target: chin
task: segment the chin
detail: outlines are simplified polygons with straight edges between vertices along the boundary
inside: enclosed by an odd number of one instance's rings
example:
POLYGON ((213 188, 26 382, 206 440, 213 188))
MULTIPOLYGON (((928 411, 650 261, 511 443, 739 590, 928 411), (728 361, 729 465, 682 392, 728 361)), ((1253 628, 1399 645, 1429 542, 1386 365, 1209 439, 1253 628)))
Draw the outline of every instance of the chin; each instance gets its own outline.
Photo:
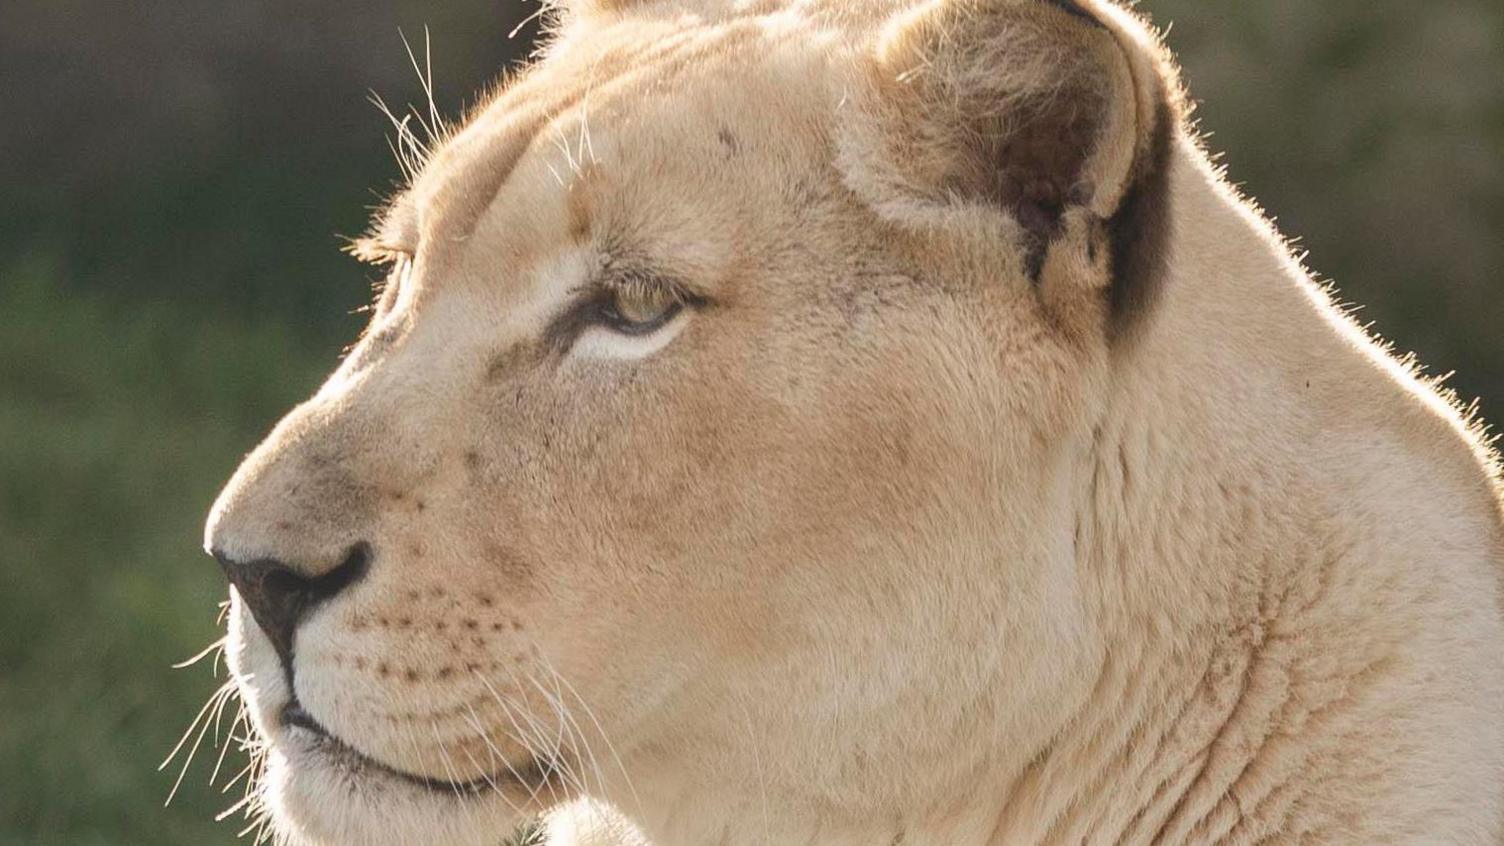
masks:
POLYGON ((422 780, 389 771, 317 732, 299 727, 281 727, 270 732, 266 774, 262 787, 265 802, 278 835, 288 843, 377 846, 435 843, 457 846, 496 846, 531 816, 527 811, 537 801, 521 783, 449 784, 422 780))
POLYGON ((559 797, 563 788, 555 771, 538 763, 510 765, 504 773, 464 782, 452 782, 400 771, 355 749, 330 733, 298 703, 263 638, 232 615, 226 658, 266 758, 257 786, 260 809, 276 843, 339 846, 377 846, 419 844, 495 846, 559 797))

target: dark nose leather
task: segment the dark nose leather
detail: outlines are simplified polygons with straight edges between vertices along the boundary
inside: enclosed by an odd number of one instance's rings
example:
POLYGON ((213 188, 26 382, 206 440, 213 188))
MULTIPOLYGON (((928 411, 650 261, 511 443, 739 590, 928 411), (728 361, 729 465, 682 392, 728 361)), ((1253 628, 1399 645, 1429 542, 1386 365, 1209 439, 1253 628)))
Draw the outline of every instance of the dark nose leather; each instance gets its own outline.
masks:
POLYGON ((302 574, 280 561, 266 558, 243 562, 232 559, 217 550, 212 553, 259 626, 271 641, 287 671, 291 671, 294 639, 298 627, 313 608, 330 599, 359 580, 369 568, 371 553, 369 544, 359 543, 351 548, 341 563, 324 573, 312 577, 302 574))

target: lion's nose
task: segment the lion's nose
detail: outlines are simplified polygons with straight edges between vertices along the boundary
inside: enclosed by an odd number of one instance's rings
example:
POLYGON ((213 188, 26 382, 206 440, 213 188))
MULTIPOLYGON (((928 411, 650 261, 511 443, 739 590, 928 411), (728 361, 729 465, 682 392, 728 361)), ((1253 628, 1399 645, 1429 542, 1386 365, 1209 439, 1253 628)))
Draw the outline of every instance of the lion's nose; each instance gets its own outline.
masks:
POLYGON ((369 567, 372 552, 368 544, 356 543, 337 566, 315 577, 309 577, 276 559, 260 559, 242 562, 234 560, 218 551, 212 553, 258 625, 272 642, 285 667, 291 670, 294 638, 298 626, 316 606, 330 599, 360 579, 369 567))

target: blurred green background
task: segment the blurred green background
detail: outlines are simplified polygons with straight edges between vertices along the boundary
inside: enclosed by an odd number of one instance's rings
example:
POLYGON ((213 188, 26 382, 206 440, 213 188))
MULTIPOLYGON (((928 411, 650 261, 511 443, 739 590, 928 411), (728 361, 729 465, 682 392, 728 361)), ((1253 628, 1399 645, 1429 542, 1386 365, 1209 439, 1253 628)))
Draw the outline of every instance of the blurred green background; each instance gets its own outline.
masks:
MULTIPOLYGON (((369 208, 396 178, 384 118, 364 100, 369 89, 396 103, 422 99, 397 31, 421 44, 424 25, 431 30, 439 104, 450 116, 528 48, 529 28, 510 41, 506 35, 537 8, 525 2, 174 0, 118 5, 77 0, 8 0, 0 9, 0 843, 231 843, 240 826, 211 820, 231 800, 207 786, 212 756, 201 756, 171 807, 161 807, 174 775, 153 770, 215 684, 207 667, 168 669, 216 637, 215 611, 225 591, 213 564, 199 552, 201 521, 220 483, 282 412, 309 392, 357 333, 372 274, 341 255, 337 235, 361 232, 369 208)), ((1435 372, 1460 371, 1452 386, 1504 416, 1504 159, 1504 5, 1494 0, 1257 0, 1143 0, 1181 56, 1212 148, 1225 151, 1232 175, 1313 252, 1309 262, 1403 350, 1416 350, 1435 372)))

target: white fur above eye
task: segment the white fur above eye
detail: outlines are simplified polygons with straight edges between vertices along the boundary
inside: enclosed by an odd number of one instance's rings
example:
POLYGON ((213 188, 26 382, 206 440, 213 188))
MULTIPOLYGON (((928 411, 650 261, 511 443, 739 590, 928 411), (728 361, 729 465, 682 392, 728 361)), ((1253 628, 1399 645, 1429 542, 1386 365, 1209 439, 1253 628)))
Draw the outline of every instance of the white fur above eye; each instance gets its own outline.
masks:
POLYGON ((690 309, 685 309, 657 330, 641 335, 630 335, 615 331, 603 326, 591 326, 582 333, 574 345, 571 354, 579 358, 628 360, 643 359, 655 354, 665 348, 683 329, 692 318, 690 309))

